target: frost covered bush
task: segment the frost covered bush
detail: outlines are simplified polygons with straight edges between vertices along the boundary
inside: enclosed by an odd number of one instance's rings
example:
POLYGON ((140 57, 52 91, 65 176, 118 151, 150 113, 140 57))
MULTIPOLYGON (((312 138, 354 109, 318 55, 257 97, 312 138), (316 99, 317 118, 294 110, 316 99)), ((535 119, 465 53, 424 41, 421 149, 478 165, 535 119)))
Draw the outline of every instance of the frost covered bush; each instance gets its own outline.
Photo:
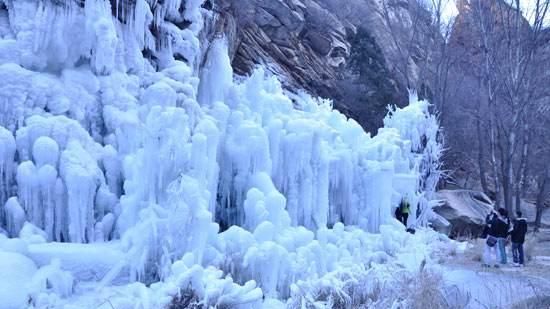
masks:
POLYGON ((298 308, 370 308, 375 304, 379 302, 382 292, 380 281, 369 276, 369 272, 364 269, 356 268, 354 271, 338 272, 331 273, 326 275, 317 283, 309 282, 297 282, 293 289, 293 297, 286 307, 291 309, 298 308))
POLYGON ((393 274, 393 278, 384 282, 381 286, 376 302, 372 303, 369 308, 387 308, 394 307, 410 309, 420 309, 424 308, 433 309, 443 309, 447 308, 458 309, 466 309, 470 304, 470 296, 463 293, 458 287, 445 285, 440 269, 436 268, 428 268, 426 261, 422 261, 418 270, 412 272, 404 270, 396 270, 393 274))
POLYGON ((451 308, 447 302, 443 289, 443 280, 441 274, 425 269, 425 262, 423 262, 417 273, 412 276, 399 276, 397 280, 397 287, 396 289, 398 301, 404 304, 404 307, 412 309, 418 309, 422 308, 431 309, 451 308))
POLYGON ((164 308, 168 309, 203 309, 204 305, 201 304, 199 299, 195 292, 192 289, 188 288, 187 289, 181 290, 172 300, 169 305, 164 308))
POLYGON ((393 308, 416 309, 426 308, 431 309, 443 309, 447 308, 460 309, 467 308, 470 302, 470 297, 455 287, 446 286, 438 270, 429 270, 424 267, 425 263, 422 263, 420 269, 414 272, 403 269, 384 266, 380 269, 358 270, 342 273, 337 272, 324 276, 316 283, 298 282, 294 288, 294 296, 288 304, 288 308, 343 308, 347 309, 358 308, 393 308), (383 272, 384 271, 391 271, 391 275, 383 272))

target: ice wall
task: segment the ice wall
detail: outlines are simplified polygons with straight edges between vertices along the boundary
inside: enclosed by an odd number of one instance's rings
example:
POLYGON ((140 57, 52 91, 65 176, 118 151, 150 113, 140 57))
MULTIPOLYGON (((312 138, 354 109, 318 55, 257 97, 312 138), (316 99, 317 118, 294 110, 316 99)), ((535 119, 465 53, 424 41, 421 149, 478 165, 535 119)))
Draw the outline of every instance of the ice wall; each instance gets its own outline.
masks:
POLYGON ((437 119, 429 114, 428 105, 412 96, 409 107, 391 110, 377 136, 364 132, 360 125, 333 109, 330 101, 284 90, 276 77, 259 68, 243 81, 234 81, 225 39, 219 38, 201 47, 198 37, 206 17, 212 14, 201 7, 203 1, 111 1, 101 0, 71 1, 0 0, 0 31, 0 141, 0 225, 12 237, 18 236, 26 221, 34 225, 48 241, 90 243, 119 239, 126 256, 102 282, 107 284, 125 269, 132 280, 189 282, 194 273, 207 273, 217 280, 221 275, 204 267, 220 268, 245 288, 237 293, 257 295, 255 279, 265 295, 276 298, 290 297, 292 283, 334 271, 339 262, 355 259, 375 259, 356 244, 367 243, 365 231, 386 234, 403 229, 391 216, 401 197, 408 194, 415 213, 418 200, 422 216, 411 216, 410 225, 426 224, 431 217, 428 192, 434 189, 438 176, 439 145, 437 119), (348 230, 345 225, 361 228, 348 230))

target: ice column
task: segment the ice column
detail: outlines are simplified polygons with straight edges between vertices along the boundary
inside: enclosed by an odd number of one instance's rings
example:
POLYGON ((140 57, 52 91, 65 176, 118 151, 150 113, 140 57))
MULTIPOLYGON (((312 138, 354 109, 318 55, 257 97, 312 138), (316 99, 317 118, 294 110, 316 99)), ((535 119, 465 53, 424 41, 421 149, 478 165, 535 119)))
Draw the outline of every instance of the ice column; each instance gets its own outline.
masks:
POLYGON ((7 200, 4 206, 4 210, 6 214, 6 220, 8 236, 14 237, 18 236, 21 229, 26 219, 25 212, 19 203, 17 197, 12 197, 7 200))
MULTIPOLYGON (((0 205, 3 205, 12 194, 11 189, 13 178, 13 174, 14 158, 16 147, 15 140, 11 132, 4 128, 5 127, 0 126, 0 205)), ((0 223, 3 222, 3 211, 0 211, 0 223)))
POLYGON ((96 190, 104 180, 102 178, 102 174, 97 165, 95 160, 84 150, 79 142, 75 140, 70 140, 66 148, 61 155, 60 169, 60 173, 65 184, 67 193, 68 231, 69 241, 74 242, 81 243, 93 240, 94 216, 94 205, 96 190))

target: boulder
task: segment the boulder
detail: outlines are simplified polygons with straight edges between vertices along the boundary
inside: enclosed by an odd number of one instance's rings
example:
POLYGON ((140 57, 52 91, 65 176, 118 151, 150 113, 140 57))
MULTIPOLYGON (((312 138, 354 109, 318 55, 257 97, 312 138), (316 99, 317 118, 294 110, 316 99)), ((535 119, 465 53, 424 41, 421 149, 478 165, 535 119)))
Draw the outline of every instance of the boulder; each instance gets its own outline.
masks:
POLYGON ((479 236, 483 230, 486 216, 491 210, 493 206, 492 202, 488 196, 481 192, 470 190, 441 190, 436 193, 436 198, 442 200, 442 203, 433 210, 450 222, 451 226, 447 232, 451 237, 464 236, 479 236))

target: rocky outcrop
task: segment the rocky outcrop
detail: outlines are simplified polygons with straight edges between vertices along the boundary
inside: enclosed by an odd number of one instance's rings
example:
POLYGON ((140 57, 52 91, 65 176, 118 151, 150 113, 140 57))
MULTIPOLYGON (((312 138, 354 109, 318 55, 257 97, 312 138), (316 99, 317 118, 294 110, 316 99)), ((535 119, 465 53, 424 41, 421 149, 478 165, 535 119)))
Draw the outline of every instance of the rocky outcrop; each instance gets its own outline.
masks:
POLYGON ((493 207, 491 200, 483 193, 478 191, 464 190, 442 190, 437 192, 436 197, 444 202, 434 208, 435 212, 442 216, 451 223, 450 229, 446 232, 452 236, 476 236, 480 235, 484 227, 485 217, 493 207))
MULTIPOLYGON (((347 1, 331 0, 220 0, 213 2, 214 10, 218 14, 217 29, 218 33, 223 32, 228 38, 233 67, 238 75, 247 75, 259 64, 263 65, 278 76, 288 89, 304 89, 315 95, 333 99, 335 107, 361 123, 372 115, 365 116, 364 110, 369 108, 365 102, 355 102, 351 92, 357 92, 344 86, 358 82, 348 66, 351 46, 350 39, 356 32, 359 27, 366 28, 376 40, 386 60, 387 72, 391 75, 383 79, 390 82, 399 95, 384 104, 405 102, 408 95, 406 91, 407 84, 420 87, 419 74, 421 65, 419 59, 424 59, 426 34, 426 19, 421 22, 415 19, 430 17, 423 15, 413 15, 408 0, 396 0, 388 1, 387 12, 381 6, 380 1, 370 0, 351 0, 347 1), (395 39, 409 43, 410 30, 416 26, 420 27, 410 52, 405 60, 395 44, 395 39), (406 78, 399 70, 408 72, 406 78)), ((360 96, 370 96, 378 90, 375 85, 367 85, 368 89, 360 96)), ((383 109, 380 116, 380 121, 385 113, 383 109)))
POLYGON ((335 82, 338 78, 339 70, 345 64, 345 60, 349 53, 349 44, 346 39, 346 29, 336 16, 328 11, 316 1, 310 0, 234 0, 230 1, 219 1, 218 9, 221 13, 221 20, 224 24, 224 31, 228 37, 231 47, 232 61, 235 72, 241 75, 249 74, 258 64, 262 64, 280 77, 285 85, 290 88, 301 88, 323 96, 330 96, 332 90, 336 89, 335 82))

